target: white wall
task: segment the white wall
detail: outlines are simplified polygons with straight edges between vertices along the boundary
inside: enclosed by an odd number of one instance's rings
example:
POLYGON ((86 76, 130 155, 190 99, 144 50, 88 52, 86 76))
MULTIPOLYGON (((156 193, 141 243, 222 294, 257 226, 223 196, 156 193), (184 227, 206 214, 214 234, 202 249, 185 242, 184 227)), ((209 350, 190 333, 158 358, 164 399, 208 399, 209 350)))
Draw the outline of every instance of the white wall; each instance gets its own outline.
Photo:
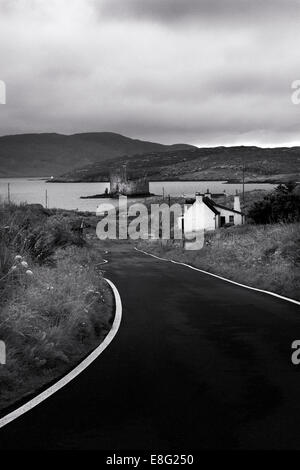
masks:
POLYGON ((243 223, 242 216, 242 215, 231 211, 231 210, 222 209, 218 207, 217 209, 220 213, 220 216, 225 216, 225 223, 229 223, 229 216, 232 215, 234 216, 234 225, 240 225, 243 223))
MULTIPOLYGON (((218 227, 220 220, 218 216, 201 201, 198 200, 190 207, 185 211, 184 218, 184 233, 191 233, 200 230, 213 230, 218 227), (217 226, 216 223, 216 218, 217 220, 217 226)), ((243 219, 242 215, 234 212, 229 209, 223 209, 218 207, 217 209, 220 213, 220 217, 225 217, 225 223, 230 223, 229 216, 234 215, 234 225, 240 225, 243 223, 243 219)), ((180 217, 178 220, 178 227, 181 228, 182 226, 182 221, 180 217)))
POLYGON ((204 203, 200 201, 196 201, 190 208, 188 208, 184 215, 184 232, 188 233, 203 229, 209 230, 213 230, 216 228, 215 221, 215 215, 204 203))

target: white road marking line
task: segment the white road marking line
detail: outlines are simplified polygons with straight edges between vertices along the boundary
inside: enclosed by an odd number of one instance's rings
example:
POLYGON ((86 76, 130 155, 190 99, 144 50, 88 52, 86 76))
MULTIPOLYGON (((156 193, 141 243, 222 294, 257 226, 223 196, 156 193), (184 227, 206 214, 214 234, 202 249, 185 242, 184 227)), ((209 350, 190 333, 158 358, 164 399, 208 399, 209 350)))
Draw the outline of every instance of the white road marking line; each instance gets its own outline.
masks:
POLYGON ((0 429, 22 415, 32 409, 58 391, 69 383, 88 367, 92 362, 96 360, 99 356, 108 346, 117 334, 121 322, 122 314, 122 305, 120 295, 116 287, 109 279, 105 279, 112 289, 115 298, 116 308, 114 321, 111 329, 100 345, 86 358, 70 372, 53 385, 20 407, 0 419, 0 429))
POLYGON ((196 271, 200 272, 219 279, 239 286, 244 288, 262 293, 270 295, 289 302, 293 303, 300 306, 300 302, 296 300, 286 297, 280 295, 272 292, 260 289, 239 283, 235 281, 231 280, 215 274, 208 272, 187 264, 182 262, 180 262, 170 259, 163 258, 139 249, 136 247, 134 247, 135 250, 140 252, 144 254, 155 258, 159 260, 165 261, 184 266, 196 271))

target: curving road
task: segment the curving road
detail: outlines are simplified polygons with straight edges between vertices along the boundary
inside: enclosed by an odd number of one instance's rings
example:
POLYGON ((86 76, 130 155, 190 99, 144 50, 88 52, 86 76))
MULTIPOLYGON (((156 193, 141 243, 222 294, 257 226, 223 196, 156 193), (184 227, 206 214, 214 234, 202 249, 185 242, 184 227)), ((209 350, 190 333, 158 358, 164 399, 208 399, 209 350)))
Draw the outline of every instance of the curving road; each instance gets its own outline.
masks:
POLYGON ((247 290, 178 265, 160 261, 137 252, 127 243, 113 245, 106 257, 110 262, 104 267, 106 274, 118 287, 123 302, 123 316, 120 329, 115 339, 99 358, 75 380, 43 403, 0 430, 0 449, 141 449, 146 450, 215 449, 300 448, 300 368, 291 363, 291 344, 294 339, 300 339, 300 312, 298 306, 267 295, 247 290))

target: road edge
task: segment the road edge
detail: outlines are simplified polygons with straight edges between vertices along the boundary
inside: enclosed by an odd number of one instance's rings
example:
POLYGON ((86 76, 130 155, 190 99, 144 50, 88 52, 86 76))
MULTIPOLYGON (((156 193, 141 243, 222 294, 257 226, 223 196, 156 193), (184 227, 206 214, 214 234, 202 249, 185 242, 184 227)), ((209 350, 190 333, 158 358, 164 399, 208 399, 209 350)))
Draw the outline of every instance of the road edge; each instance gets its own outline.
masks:
POLYGON ((35 407, 61 389, 74 379, 99 357, 101 353, 105 350, 115 337, 119 329, 122 317, 122 304, 120 295, 117 288, 111 280, 104 278, 111 288, 113 292, 115 300, 115 317, 111 329, 99 346, 91 352, 88 356, 66 375, 59 380, 57 382, 29 401, 0 419, 0 429, 35 407))
POLYGON ((278 298, 295 304, 300 306, 300 302, 294 299, 282 296, 273 292, 260 289, 243 284, 237 282, 223 277, 206 271, 195 267, 188 264, 170 259, 159 257, 158 256, 140 249, 136 247, 134 247, 135 250, 144 254, 155 258, 162 261, 165 261, 184 266, 196 271, 200 272, 219 279, 236 285, 247 289, 255 291, 273 296, 278 298))

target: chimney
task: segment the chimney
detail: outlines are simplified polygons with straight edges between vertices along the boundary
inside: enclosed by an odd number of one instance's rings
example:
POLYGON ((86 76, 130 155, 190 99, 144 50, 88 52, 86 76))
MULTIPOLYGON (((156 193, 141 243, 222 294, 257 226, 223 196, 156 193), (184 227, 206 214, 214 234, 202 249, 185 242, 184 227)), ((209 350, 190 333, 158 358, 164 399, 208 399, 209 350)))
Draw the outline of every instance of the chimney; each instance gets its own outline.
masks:
POLYGON ((196 202, 201 203, 202 203, 203 199, 203 197, 201 193, 197 192, 196 193, 196 202))
POLYGON ((211 194, 208 188, 207 191, 205 195, 207 197, 210 199, 211 199, 211 194))
POLYGON ((237 212, 241 212, 240 199, 240 198, 237 191, 236 190, 236 195, 234 197, 234 210, 239 211, 237 212))

